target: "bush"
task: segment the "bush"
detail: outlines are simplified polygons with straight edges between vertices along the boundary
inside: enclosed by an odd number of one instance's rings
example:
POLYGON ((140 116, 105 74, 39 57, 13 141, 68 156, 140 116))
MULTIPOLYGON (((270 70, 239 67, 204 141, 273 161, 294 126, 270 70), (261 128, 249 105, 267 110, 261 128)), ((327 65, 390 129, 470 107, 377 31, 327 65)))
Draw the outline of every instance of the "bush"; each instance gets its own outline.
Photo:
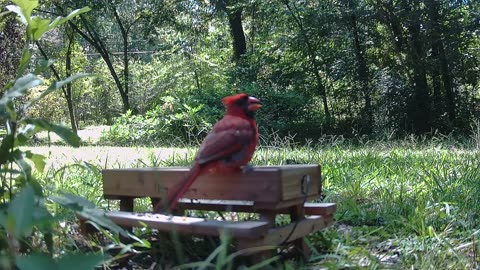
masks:
POLYGON ((259 98, 264 106, 257 114, 256 117, 261 135, 267 136, 274 133, 281 137, 295 136, 295 141, 302 142, 306 139, 320 136, 322 119, 320 117, 322 114, 315 110, 315 99, 303 94, 292 88, 281 89, 276 86, 261 87, 254 84, 244 86, 243 91, 259 98))
POLYGON ((133 115, 131 111, 127 112, 116 119, 110 130, 102 134, 99 143, 111 145, 154 145, 173 146, 193 143, 197 143, 199 137, 202 138, 211 127, 211 120, 208 115, 200 112, 204 106, 203 104, 198 105, 188 104, 170 96, 166 96, 162 98, 164 104, 158 104, 153 109, 148 111, 143 115, 133 115))
MULTIPOLYGON (((124 114, 116 119, 110 130, 102 135, 100 142, 109 145, 153 145, 172 146, 198 144, 211 128, 213 124, 222 117, 224 110, 221 100, 225 96, 233 94, 234 91, 220 90, 202 90, 182 93, 176 96, 169 95, 163 96, 154 108, 148 111, 143 115, 134 115, 130 112, 124 114)), ((261 100, 265 108, 258 112, 256 116, 261 134, 265 135, 274 133, 282 137, 296 134, 296 138, 300 140, 316 136, 320 133, 320 120, 316 118, 316 114, 309 109, 315 101, 291 89, 280 89, 276 87, 261 87, 255 84, 248 84, 235 92, 244 92, 257 97, 261 100)))

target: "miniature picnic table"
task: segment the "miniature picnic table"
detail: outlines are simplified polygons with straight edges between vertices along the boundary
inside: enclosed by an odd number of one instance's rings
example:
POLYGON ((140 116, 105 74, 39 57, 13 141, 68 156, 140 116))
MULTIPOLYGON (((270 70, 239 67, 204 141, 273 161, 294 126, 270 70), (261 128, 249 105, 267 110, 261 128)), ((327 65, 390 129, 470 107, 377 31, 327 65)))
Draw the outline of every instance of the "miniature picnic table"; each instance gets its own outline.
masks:
MULTIPOLYGON (((237 250, 266 246, 278 246, 291 243, 307 257, 310 253, 302 237, 331 225, 336 208, 335 203, 309 203, 308 200, 319 200, 322 189, 320 165, 286 165, 284 166, 265 166, 255 167, 247 173, 230 174, 226 176, 219 174, 207 174, 199 177, 184 195, 174 216, 154 213, 134 213, 134 202, 135 198, 152 198, 152 208, 171 189, 181 183, 188 168, 151 168, 129 169, 112 169, 102 170, 104 198, 111 200, 120 200, 120 211, 107 211, 105 215, 118 225, 127 228, 148 226, 159 231, 185 233, 200 235, 219 235, 227 232, 236 242, 237 250), (188 217, 183 216, 183 210, 202 210, 259 213, 259 219, 242 221, 222 220, 208 220, 204 218, 188 217), (290 224, 277 226, 275 220, 279 214, 286 214, 290 216, 290 224)), ((257 261, 269 256, 268 252, 249 254, 257 261)))

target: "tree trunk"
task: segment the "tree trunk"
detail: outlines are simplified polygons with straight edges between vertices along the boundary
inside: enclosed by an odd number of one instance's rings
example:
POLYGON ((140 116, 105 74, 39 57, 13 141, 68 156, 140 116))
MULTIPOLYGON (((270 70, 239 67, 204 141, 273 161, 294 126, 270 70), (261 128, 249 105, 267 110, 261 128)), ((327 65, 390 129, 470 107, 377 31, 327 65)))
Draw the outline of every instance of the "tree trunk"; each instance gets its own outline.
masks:
POLYGON ((242 7, 238 7, 233 10, 229 9, 229 6, 236 4, 236 1, 228 0, 220 0, 215 2, 216 8, 226 13, 228 18, 230 31, 232 38, 232 42, 233 52, 232 61, 237 62, 240 60, 241 56, 245 54, 247 49, 245 35, 243 27, 243 22, 242 15, 243 9, 242 7))
POLYGON ((418 6, 415 10, 411 7, 412 3, 408 4, 404 2, 406 12, 410 14, 407 26, 410 35, 409 38, 409 47, 408 54, 409 62, 412 68, 413 74, 413 79, 412 84, 414 91, 412 103, 412 107, 410 111, 414 131, 418 134, 423 134, 431 130, 431 104, 429 90, 424 63, 425 59, 425 54, 422 40, 421 39, 419 16, 418 11, 418 6))
POLYGON ((120 92, 123 104, 123 108, 124 112, 128 111, 130 109, 129 96, 128 97, 129 91, 129 69, 128 46, 128 31, 125 27, 121 20, 119 15, 115 8, 116 7, 111 7, 113 12, 121 33, 123 46, 123 65, 124 63, 123 78, 124 82, 123 86, 123 90, 124 91, 120 92))
MULTIPOLYGON (((72 99, 73 93, 72 88, 72 84, 71 82, 66 85, 64 93, 67 103, 67 104, 72 131, 76 134, 78 129, 76 120, 75 116, 74 105, 72 99)), ((69 43, 67 49, 65 61, 65 67, 66 77, 67 77, 71 76, 72 72, 71 62, 72 56, 72 45, 74 41, 74 34, 72 30, 71 29, 67 29, 68 41, 69 43)))
POLYGON ((350 15, 351 30, 353 34, 354 42, 354 49, 357 62, 357 75, 361 85, 361 89, 364 99, 363 117, 367 118, 362 121, 363 125, 362 126, 364 132, 368 134, 372 132, 373 122, 373 114, 371 102, 371 98, 369 86, 369 73, 367 64, 364 56, 364 52, 362 48, 358 31, 357 18, 354 11, 350 0, 350 6, 352 14, 350 15))
POLYGON ((445 95, 446 112, 449 120, 453 125, 456 117, 455 102, 455 96, 451 80, 451 75, 449 70, 447 57, 445 52, 445 48, 442 37, 442 26, 441 28, 442 21, 440 17, 438 2, 434 0, 425 0, 430 21, 430 37, 432 49, 432 56, 435 60, 437 66, 433 68, 434 74, 441 74, 441 80, 443 84, 443 88, 445 95))
POLYGON ((442 89, 441 76, 439 71, 437 59, 438 59, 438 52, 439 54, 438 48, 435 43, 430 36, 432 46, 432 50, 431 54, 434 62, 431 68, 431 72, 432 88, 433 91, 432 96, 432 115, 433 119, 440 121, 442 117, 444 105, 442 97, 442 89))
MULTIPOLYGON (((78 128, 75 116, 74 105, 72 99, 72 83, 68 83, 68 84, 62 87, 62 91, 67 102, 67 104, 72 130, 77 135, 78 128)), ((71 76, 71 45, 73 41, 73 32, 71 37, 69 35, 69 47, 67 48, 66 59, 65 66, 66 64, 66 77, 71 76)), ((38 41, 36 41, 37 48, 39 49, 40 53, 44 58, 46 60, 48 60, 48 57, 38 41)), ((53 65, 51 65, 50 68, 55 77, 58 82, 62 79, 59 74, 53 65)))
MULTIPOLYGON (((84 26, 85 32, 81 30, 79 26, 71 21, 72 20, 68 21, 69 25, 81 36, 91 45, 95 48, 98 53, 99 53, 106 64, 112 77, 119 92, 122 98, 123 108, 123 112, 129 111, 130 107, 128 96, 128 91, 126 94, 124 88, 111 59, 108 51, 99 36, 96 32, 94 28, 90 25, 88 21, 83 14, 79 16, 83 26, 84 26)), ((59 5, 55 5, 62 14, 64 9, 59 5)))
POLYGON ((378 9, 379 15, 380 13, 381 18, 384 22, 389 28, 391 32, 391 37, 393 45, 394 43, 394 48, 399 52, 404 52, 406 43, 405 38, 403 32, 402 26, 399 19, 395 14, 394 9, 390 1, 388 3, 381 0, 377 0, 378 9))
POLYGON ((404 58, 399 55, 405 54, 406 63, 409 69, 410 82, 413 90, 413 94, 408 100, 407 117, 409 121, 409 126, 416 134, 422 134, 431 130, 431 103, 429 89, 427 81, 425 63, 425 53, 421 38, 420 25, 420 10, 418 6, 413 7, 420 4, 412 0, 403 0, 399 1, 400 8, 406 14, 405 17, 399 19, 395 12, 395 8, 390 1, 386 2, 378 0, 379 12, 385 24, 389 26, 392 34, 392 41, 399 57, 402 62, 404 58), (404 27, 409 31, 403 31, 404 27), (401 22, 405 22, 403 26, 401 22))
POLYGON ((311 70, 315 77, 316 82, 318 91, 322 99, 324 110, 326 122, 325 124, 325 128, 330 129, 332 120, 328 104, 327 96, 325 86, 323 80, 320 75, 320 70, 321 72, 320 65, 317 59, 315 50, 309 39, 302 23, 296 12, 292 8, 288 0, 284 0, 283 2, 291 14, 298 27, 303 38, 306 46, 306 51, 308 55, 312 65, 313 69, 311 70))
POLYGON ((245 36, 242 24, 242 8, 239 8, 231 12, 228 12, 228 16, 230 29, 233 41, 233 49, 234 51, 233 56, 233 60, 236 61, 240 60, 241 56, 246 53, 246 43, 245 36))

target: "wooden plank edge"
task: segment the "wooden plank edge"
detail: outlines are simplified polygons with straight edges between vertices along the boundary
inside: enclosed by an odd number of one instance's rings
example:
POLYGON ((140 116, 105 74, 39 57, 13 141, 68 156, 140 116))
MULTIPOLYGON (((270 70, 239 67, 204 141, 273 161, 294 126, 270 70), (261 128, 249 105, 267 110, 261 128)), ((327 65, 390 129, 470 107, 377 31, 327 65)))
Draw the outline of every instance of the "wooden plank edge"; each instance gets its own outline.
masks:
POLYGON ((249 240, 240 240, 239 243, 238 249, 247 249, 255 247, 270 246, 279 246, 283 244, 286 239, 288 244, 289 243, 295 240, 303 237, 311 233, 313 233, 330 226, 333 221, 331 217, 325 218, 322 216, 311 216, 299 221, 297 225, 296 222, 280 227, 273 228, 269 229, 267 234, 263 238, 259 239, 249 240), (287 236, 291 233, 290 237, 287 236))
MULTIPOLYGON (((234 201, 212 200, 197 200, 191 201, 187 199, 182 199, 178 204, 178 209, 183 210, 193 210, 216 211, 243 212, 255 212, 265 210, 264 208, 257 209, 251 201, 234 201)), ((306 215, 330 215, 335 213, 337 208, 335 203, 315 203, 307 202, 304 206, 306 215)), ((106 196, 105 194, 106 199, 118 199, 125 198, 122 196, 106 196)), ((286 214, 288 210, 285 208, 281 208, 276 210, 280 214, 286 214)))
MULTIPOLYGON (((187 202, 187 200, 183 200, 179 202, 178 207, 179 209, 190 210, 220 211, 239 212, 254 212, 259 211, 265 209, 256 209, 252 202, 242 201, 231 201, 209 200, 200 200, 192 202, 187 202)), ((311 203, 307 202, 304 206, 306 216, 307 215, 331 215, 335 213, 336 209, 336 203, 311 203)), ((288 208, 283 208, 276 211, 279 214, 284 214, 288 213, 288 208)))
POLYGON ((206 220, 202 218, 197 218, 165 215, 161 214, 140 213, 136 213, 117 211, 106 212, 106 216, 115 223, 123 227, 127 227, 131 226, 136 227, 143 227, 143 224, 147 225, 148 227, 162 231, 176 231, 184 233, 207 235, 218 235, 225 233, 235 237, 246 238, 250 239, 259 238, 266 234, 268 229, 268 223, 261 221, 228 221, 206 220))
MULTIPOLYGON (((122 173, 125 172, 146 173, 157 172, 186 172, 190 170, 190 167, 178 166, 177 167, 173 166, 174 167, 156 167, 134 168, 129 168, 107 169, 102 169, 102 173, 106 174, 118 172, 122 173)), ((266 172, 275 171, 287 170, 312 169, 321 168, 321 164, 292 164, 288 165, 283 165, 261 166, 252 166, 252 171, 268 171, 266 172)))

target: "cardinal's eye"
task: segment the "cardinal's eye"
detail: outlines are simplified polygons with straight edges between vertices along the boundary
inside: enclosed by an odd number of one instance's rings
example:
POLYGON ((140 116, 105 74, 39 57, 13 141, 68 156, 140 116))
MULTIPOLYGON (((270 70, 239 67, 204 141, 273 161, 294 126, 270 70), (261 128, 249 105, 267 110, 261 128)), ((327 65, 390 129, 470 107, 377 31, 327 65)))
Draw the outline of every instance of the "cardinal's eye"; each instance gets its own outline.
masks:
POLYGON ((244 96, 246 97, 243 97, 236 101, 236 104, 240 106, 243 106, 247 104, 248 102, 248 96, 244 96))

